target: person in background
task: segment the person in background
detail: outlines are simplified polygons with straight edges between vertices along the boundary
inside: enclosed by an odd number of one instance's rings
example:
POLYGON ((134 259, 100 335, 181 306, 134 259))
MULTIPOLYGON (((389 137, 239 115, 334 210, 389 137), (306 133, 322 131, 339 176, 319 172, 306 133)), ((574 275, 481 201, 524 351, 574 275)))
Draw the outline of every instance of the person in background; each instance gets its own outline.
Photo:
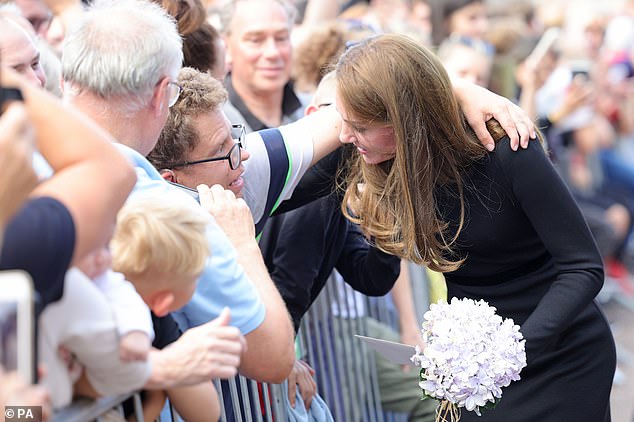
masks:
POLYGON ((487 51, 479 48, 479 44, 467 43, 459 39, 453 38, 447 38, 439 47, 437 53, 438 56, 450 76, 454 78, 461 78, 486 88, 488 86, 493 62, 492 57, 487 51))
POLYGON ((183 37, 184 67, 190 67, 202 72, 207 72, 212 76, 222 82, 226 78, 227 70, 225 60, 226 43, 212 24, 205 22, 197 29, 183 37))
POLYGON ((481 45, 490 55, 494 54, 493 46, 484 40, 489 26, 486 2, 482 0, 432 0, 430 3, 432 7, 432 41, 434 46, 439 46, 446 38, 455 38, 463 40, 463 42, 469 42, 481 45))
POLYGON ((10 67, 35 84, 44 87, 46 84, 46 76, 40 62, 40 52, 35 37, 21 22, 22 18, 0 8, 0 24, 4 30, 0 34, 0 56, 2 65, 10 67))
POLYGON ((296 11, 293 4, 287 0, 231 0, 220 10, 221 32, 225 38, 227 50, 227 66, 231 69, 224 83, 230 98, 223 109, 231 122, 245 124, 248 132, 275 127, 295 121, 303 116, 303 105, 298 97, 290 80, 292 59, 291 33, 294 23, 296 11))

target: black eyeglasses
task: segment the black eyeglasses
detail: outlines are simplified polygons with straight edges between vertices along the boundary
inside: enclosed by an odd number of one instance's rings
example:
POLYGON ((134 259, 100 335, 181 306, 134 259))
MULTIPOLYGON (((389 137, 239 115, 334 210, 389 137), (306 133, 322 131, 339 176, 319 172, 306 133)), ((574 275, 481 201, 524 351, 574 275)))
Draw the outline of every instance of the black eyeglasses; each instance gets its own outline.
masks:
POLYGON ((217 157, 191 161, 187 161, 166 166, 168 168, 173 168, 189 166, 204 163, 218 161, 228 160, 231 169, 235 170, 241 165, 241 151, 246 145, 246 140, 245 136, 246 132, 244 125, 238 124, 234 124, 232 127, 231 136, 235 143, 229 151, 227 155, 222 157, 217 157))

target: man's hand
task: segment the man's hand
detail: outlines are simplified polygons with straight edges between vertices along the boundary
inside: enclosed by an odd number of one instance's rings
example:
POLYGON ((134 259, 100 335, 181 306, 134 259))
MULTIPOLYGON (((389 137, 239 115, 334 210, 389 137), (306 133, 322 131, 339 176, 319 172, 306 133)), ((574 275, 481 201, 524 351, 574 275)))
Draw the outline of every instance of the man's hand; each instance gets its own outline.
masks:
POLYGON ((150 356, 153 368, 151 377, 146 387, 152 389, 191 385, 207 381, 213 378, 230 378, 236 375, 242 353, 246 350, 246 343, 238 328, 229 326, 230 316, 229 308, 225 308, 218 318, 200 326, 189 329, 175 342, 160 351, 153 351, 150 356))
POLYGON ((3 227, 19 208, 27 197, 37 184, 37 177, 32 167, 32 161, 35 139, 35 132, 28 118, 26 110, 22 104, 14 102, 9 106, 0 119, 0 166, 3 170, 4 175, 3 180, 0 184, 0 201, 3 205, 0 214, 0 223, 3 227))
MULTIPOLYGON (((401 332, 401 336, 400 340, 402 344, 414 346, 419 346, 421 351, 425 350, 424 349, 424 344, 421 330, 415 325, 411 327, 402 327, 401 332)), ((410 371, 414 367, 411 365, 403 365, 402 368, 403 372, 406 373, 410 371)))
POLYGON ((522 148, 527 148, 529 140, 536 138, 535 127, 529 116, 519 107, 509 100, 484 88, 461 79, 452 80, 455 94, 466 118, 481 143, 491 152, 495 146, 494 140, 486 128, 486 122, 493 118, 497 120, 510 138, 511 148, 516 151, 521 143, 522 148))
POLYGON ((558 124, 566 117, 583 105, 588 104, 594 99, 595 93, 594 86, 582 77, 576 76, 571 82, 564 94, 563 101, 559 107, 548 115, 548 117, 552 124, 558 124))
POLYGON ((292 371, 288 379, 288 395, 291 406, 294 408, 296 403, 296 394, 297 386, 299 386, 299 390, 306 409, 310 408, 313 398, 317 392, 317 386, 314 379, 315 371, 306 363, 300 360, 296 360, 292 371))
POLYGON ((206 185, 199 185, 197 188, 199 193, 200 203, 215 219, 217 223, 225 233, 237 250, 242 244, 255 242, 255 228, 253 218, 251 212, 246 203, 242 198, 236 198, 234 193, 230 190, 225 189, 219 185, 215 185, 210 188, 206 185))
POLYGON ((17 372, 5 373, 0 365, 0 408, 4 408, 4 406, 42 406, 42 416, 43 420, 48 420, 52 413, 49 394, 44 387, 36 385, 29 385, 21 378, 17 372))

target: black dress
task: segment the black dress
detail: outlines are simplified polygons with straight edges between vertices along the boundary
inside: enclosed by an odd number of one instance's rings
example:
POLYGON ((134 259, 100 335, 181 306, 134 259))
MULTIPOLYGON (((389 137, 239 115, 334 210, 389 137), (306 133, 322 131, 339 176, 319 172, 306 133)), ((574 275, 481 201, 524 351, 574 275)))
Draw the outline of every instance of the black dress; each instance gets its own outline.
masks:
MULTIPOLYGON (((603 269, 601 259, 587 225, 569 191, 552 166, 539 143, 531 141, 528 149, 512 152, 507 138, 498 143, 495 151, 465 170, 465 194, 466 210, 465 225, 453 250, 467 261, 457 270, 446 274, 448 297, 483 299, 496 308, 500 316, 513 318, 526 339, 527 367, 522 371, 520 380, 503 389, 502 399, 495 409, 484 410, 481 417, 463 409, 461 421, 566 422, 601 422, 610 420, 609 399, 616 363, 615 345, 608 324, 594 300, 603 283, 603 269)), ((454 231, 459 214, 459 205, 454 189, 444 188, 437 191, 440 212, 454 231)))

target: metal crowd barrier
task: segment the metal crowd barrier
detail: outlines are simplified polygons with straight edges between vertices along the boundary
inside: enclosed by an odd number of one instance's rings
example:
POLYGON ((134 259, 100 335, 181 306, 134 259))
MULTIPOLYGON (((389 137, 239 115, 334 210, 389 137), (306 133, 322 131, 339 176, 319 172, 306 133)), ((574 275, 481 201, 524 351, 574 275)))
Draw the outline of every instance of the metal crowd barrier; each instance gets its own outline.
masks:
MULTIPOLYGON (((333 274, 312 307, 303 319, 297 340, 299 356, 315 369, 318 391, 337 422, 407 422, 407 415, 384 412, 381 407, 374 356, 354 335, 367 335, 367 316, 388 325, 398 331, 397 317, 389 295, 382 298, 370 298, 354 293, 346 284, 344 289, 337 280, 338 274, 333 274)), ((255 382, 240 376, 222 383, 214 380, 222 406, 220 421, 225 422, 279 422, 288 420, 285 402, 286 389, 279 385, 255 382)), ((104 415, 114 412, 123 415, 121 403, 127 396, 94 400, 77 401, 67 408, 54 415, 53 422, 70 422, 105 421, 104 415)), ((410 271, 415 308, 420 319, 429 305, 428 279, 424 268, 411 264, 410 271)), ((133 394, 137 421, 143 421, 139 395, 133 394)), ((168 412, 168 418, 162 417, 161 422, 180 421, 176 412, 168 412)))

